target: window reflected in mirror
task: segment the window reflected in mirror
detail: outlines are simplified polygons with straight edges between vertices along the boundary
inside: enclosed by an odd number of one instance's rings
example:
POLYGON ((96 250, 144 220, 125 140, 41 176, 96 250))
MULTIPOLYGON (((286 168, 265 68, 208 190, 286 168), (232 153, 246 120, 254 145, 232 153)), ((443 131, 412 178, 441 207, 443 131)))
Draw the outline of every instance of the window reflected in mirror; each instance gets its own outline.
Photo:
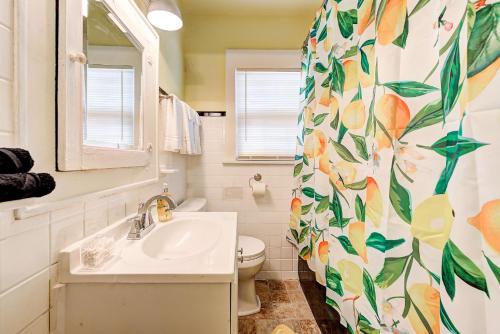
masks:
POLYGON ((103 2, 96 0, 83 1, 84 49, 87 59, 87 65, 85 71, 85 101, 83 129, 83 136, 84 146, 108 147, 124 149, 135 149, 140 146, 141 124, 140 104, 141 100, 141 76, 142 52, 125 27, 113 13, 109 11, 103 2))

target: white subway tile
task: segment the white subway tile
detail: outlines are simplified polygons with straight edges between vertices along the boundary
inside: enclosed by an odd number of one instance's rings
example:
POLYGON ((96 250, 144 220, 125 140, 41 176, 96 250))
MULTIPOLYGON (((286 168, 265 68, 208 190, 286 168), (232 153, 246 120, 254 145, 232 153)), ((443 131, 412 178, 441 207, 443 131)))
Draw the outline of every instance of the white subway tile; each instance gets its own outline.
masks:
POLYGON ((13 90, 12 88, 13 86, 11 81, 5 80, 0 78, 0 131, 14 132, 14 117, 15 113, 13 109, 13 90))
POLYGON ((295 280, 299 279, 298 273, 295 269, 295 271, 283 271, 282 274, 282 280, 295 280))
POLYGON ((13 46, 12 31, 0 25, 0 77, 9 80, 13 80, 13 46))
POLYGON ((280 259, 281 255, 281 248, 273 248, 275 247, 271 248, 270 247, 269 254, 270 259, 280 259))
POLYGON ((278 259, 270 259, 270 270, 273 271, 280 271, 281 269, 281 261, 278 259))
POLYGON ((293 261, 288 259, 282 259, 280 260, 281 264, 281 271, 292 271, 293 269, 293 261))
POLYGON ((64 218, 63 220, 55 221, 51 221, 50 230, 50 258, 51 264, 57 262, 58 256, 59 251, 71 244, 83 238, 84 234, 84 216, 82 211, 81 213, 71 217, 64 218))
POLYGON ((281 271, 261 271, 261 272, 257 274, 256 279, 261 280, 281 280, 282 278, 281 271))
POLYGON ((5 233, 5 237, 11 236, 31 230, 43 226, 47 226, 50 220, 49 217, 49 213, 45 213, 40 215, 34 216, 24 219, 19 220, 15 219, 12 223, 4 226, 6 228, 5 233))
POLYGON ((49 265, 49 225, 43 225, 23 233, 17 234, 1 241, 0 242, 0 292, 4 291, 16 284, 24 280, 38 272, 49 265))
POLYGON ((271 236, 269 237, 270 243, 270 247, 280 247, 281 245, 281 237, 277 236, 271 236))
POLYGON ((101 199, 97 199, 95 200, 88 201, 85 203, 84 222, 84 234, 87 236, 97 232, 104 228, 108 225, 108 215, 107 204, 105 200, 101 199))
POLYGON ((298 270, 298 260, 296 256, 293 260, 292 264, 293 266, 293 270, 297 272, 298 270))
POLYGON ((67 206, 61 209, 55 210, 50 213, 50 218, 51 222, 58 222, 70 217, 73 217, 79 215, 83 215, 84 209, 84 202, 80 202, 78 203, 74 203, 67 206))
POLYGON ((0 333, 5 334, 13 334, 17 333, 26 327, 44 313, 48 311, 49 303, 48 292, 49 284, 49 269, 45 270, 0 295, 0 333))
POLYGON ((49 332, 49 312, 45 313, 35 320, 27 327, 18 334, 48 334, 49 332))
POLYGON ((284 259, 291 259, 293 258, 293 254, 292 247, 285 247, 281 248, 281 258, 284 259))
POLYGON ((134 214, 138 212, 139 203, 139 199, 137 191, 129 191, 125 196, 125 200, 126 216, 134 214))
POLYGON ((12 27, 13 9, 13 0, 0 0, 0 24, 4 25, 11 28, 12 27))
POLYGON ((117 195, 110 198, 108 198, 108 224, 112 224, 124 218, 126 214, 125 200, 122 196, 118 195, 117 195))

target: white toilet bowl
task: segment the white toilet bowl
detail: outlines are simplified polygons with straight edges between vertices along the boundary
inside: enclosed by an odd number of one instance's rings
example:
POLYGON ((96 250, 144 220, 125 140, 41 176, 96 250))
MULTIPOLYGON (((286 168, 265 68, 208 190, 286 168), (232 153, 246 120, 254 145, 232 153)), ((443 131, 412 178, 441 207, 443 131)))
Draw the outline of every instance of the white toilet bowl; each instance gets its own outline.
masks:
POLYGON ((247 236, 239 236, 238 241, 238 248, 241 253, 238 257, 238 315, 243 316, 258 313, 261 307, 260 298, 256 295, 255 284, 255 275, 261 270, 265 260, 265 244, 261 240, 247 236))

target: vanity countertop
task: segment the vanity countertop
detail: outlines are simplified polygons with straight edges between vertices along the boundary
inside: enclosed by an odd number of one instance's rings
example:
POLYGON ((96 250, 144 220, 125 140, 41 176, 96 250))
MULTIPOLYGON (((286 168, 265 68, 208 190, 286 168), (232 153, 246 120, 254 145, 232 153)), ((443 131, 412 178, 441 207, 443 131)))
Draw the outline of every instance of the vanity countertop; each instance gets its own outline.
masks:
POLYGON ((131 224, 125 219, 102 230, 98 234, 115 240, 113 247, 113 256, 103 265, 99 269, 89 270, 83 267, 81 257, 81 246, 97 235, 92 235, 62 250, 60 254, 60 262, 58 276, 58 281, 62 283, 214 283, 234 282, 236 276, 237 218, 237 213, 227 212, 174 212, 173 219, 165 223, 157 224, 152 231, 140 240, 128 240, 127 235, 131 224))

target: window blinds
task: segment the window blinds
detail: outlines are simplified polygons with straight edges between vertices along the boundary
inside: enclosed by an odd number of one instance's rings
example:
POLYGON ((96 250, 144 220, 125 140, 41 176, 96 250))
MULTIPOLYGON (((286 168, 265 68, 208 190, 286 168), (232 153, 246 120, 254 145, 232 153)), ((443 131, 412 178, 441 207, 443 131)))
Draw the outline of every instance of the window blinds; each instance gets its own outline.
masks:
POLYGON ((301 74, 297 71, 236 70, 235 90, 236 98, 235 104, 236 120, 237 160, 289 160, 294 158, 295 151, 296 121, 300 104, 300 86, 301 74))
POLYGON ((130 148, 135 147, 135 129, 134 68, 92 67, 89 66, 87 70, 87 105, 85 118, 84 141, 86 145, 105 147, 130 148))

